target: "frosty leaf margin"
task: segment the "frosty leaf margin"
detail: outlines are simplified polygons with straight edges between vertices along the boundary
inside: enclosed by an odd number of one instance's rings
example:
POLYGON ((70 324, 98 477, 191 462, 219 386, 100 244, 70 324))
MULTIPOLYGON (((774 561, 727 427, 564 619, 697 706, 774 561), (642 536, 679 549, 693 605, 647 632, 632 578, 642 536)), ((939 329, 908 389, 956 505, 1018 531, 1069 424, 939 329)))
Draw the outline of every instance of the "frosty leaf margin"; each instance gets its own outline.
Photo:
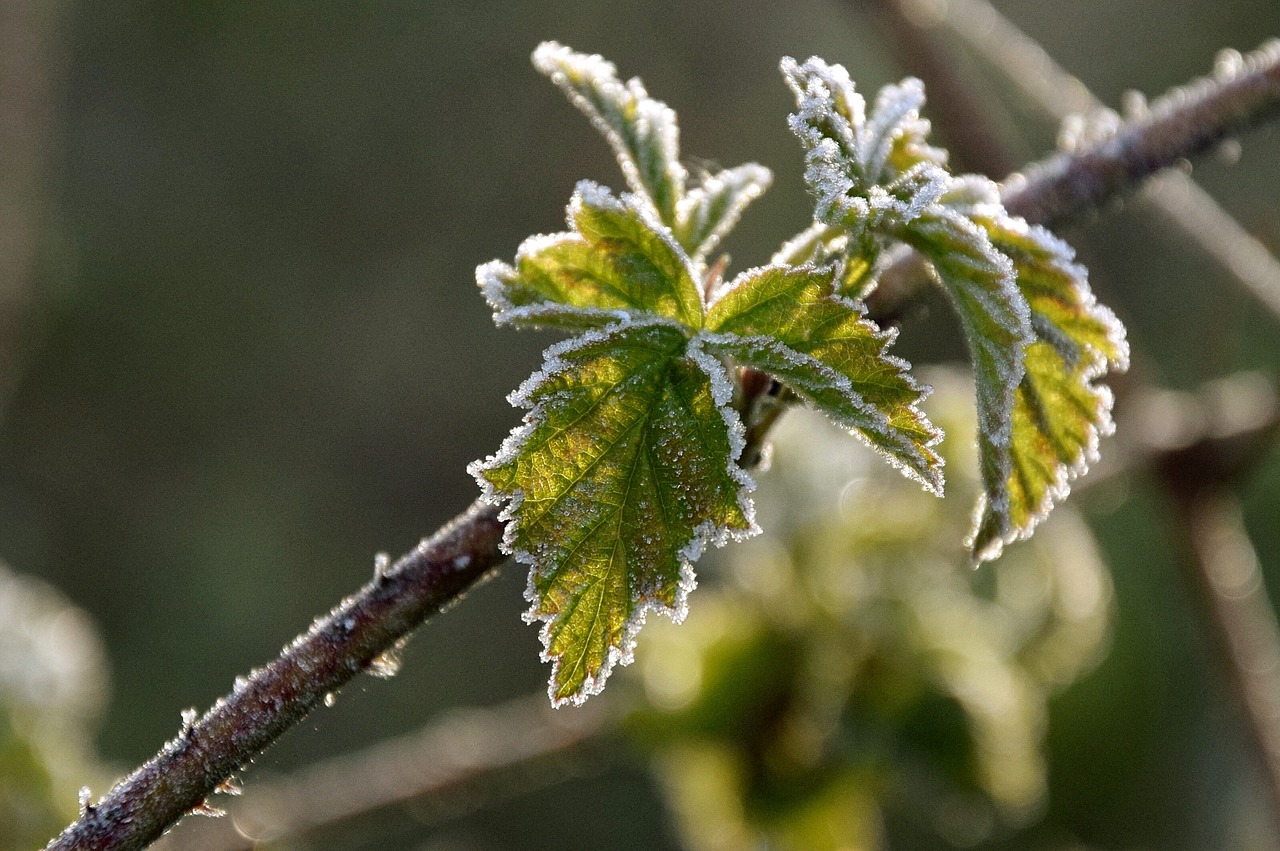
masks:
MULTIPOLYGON (((870 111, 844 68, 813 57, 802 64, 788 57, 781 61, 781 71, 797 102, 789 123, 805 150, 805 180, 814 200, 818 230, 807 232, 817 245, 793 241, 786 250, 844 254, 851 266, 869 266, 894 242, 907 244, 923 257, 958 316, 972 360, 979 428, 978 447, 983 486, 968 541, 976 561, 994 559, 1008 542, 1028 536, 1096 457, 1098 437, 1111 431, 1111 393, 1097 382, 1110 370, 1124 371, 1129 357, 1122 324, 1095 299, 1071 248, 1044 229, 1007 213, 994 182, 976 175, 952 176, 946 169, 946 152, 927 144, 929 124, 919 113, 925 101, 923 85, 913 78, 882 89, 870 111)), ((875 288, 874 269, 857 276, 863 291, 875 288)))
POLYGON ((543 659, 553 664, 548 691, 554 704, 579 703, 600 690, 615 665, 632 661, 636 633, 653 610, 682 621, 688 593, 696 585, 691 565, 706 548, 758 532, 749 495, 755 484, 740 464, 746 439, 729 368, 754 367, 775 374, 935 493, 942 488, 941 459, 932 449, 940 436, 916 406, 927 390, 911 380, 908 364, 885 353, 894 336, 866 320, 864 307, 837 293, 838 265, 765 266, 745 271, 709 295, 695 283, 696 266, 671 231, 634 192, 618 196, 592 182, 582 182, 568 205, 569 232, 527 239, 513 264, 489 263, 477 269, 477 282, 501 323, 583 332, 546 350, 544 365, 508 399, 529 412, 495 455, 469 466, 488 501, 504 505, 504 550, 530 566, 527 621, 542 624, 543 659))

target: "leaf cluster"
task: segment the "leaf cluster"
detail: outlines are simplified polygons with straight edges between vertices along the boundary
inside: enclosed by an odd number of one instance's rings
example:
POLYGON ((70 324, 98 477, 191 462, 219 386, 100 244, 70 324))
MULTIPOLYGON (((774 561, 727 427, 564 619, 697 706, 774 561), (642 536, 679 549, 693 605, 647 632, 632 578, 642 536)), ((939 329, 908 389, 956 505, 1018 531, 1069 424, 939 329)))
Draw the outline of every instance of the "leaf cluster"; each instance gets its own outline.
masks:
POLYGON ((615 664, 631 662, 635 635, 651 610, 681 621, 695 580, 691 565, 707 547, 757 533, 744 448, 747 429, 760 414, 742 393, 742 376, 763 373, 869 445, 931 493, 943 493, 940 435, 917 405, 928 390, 914 380, 907 363, 887 353, 896 333, 870 321, 863 304, 888 248, 902 243, 922 253, 959 315, 974 363, 983 490, 971 541, 977 559, 995 558, 1005 542, 1026 536, 1096 453, 1097 437, 1110 429, 1110 394, 1095 380, 1127 359, 1122 328, 1096 303, 1066 243, 1005 213, 993 182, 948 174, 943 151, 928 144, 921 83, 912 79, 883 90, 869 113, 843 68, 814 59, 781 63, 798 105, 790 123, 806 150, 805 179, 816 200, 814 224, 782 247, 771 263, 723 280, 724 261, 709 260, 722 237, 771 182, 769 170, 753 163, 691 177, 680 161, 675 114, 634 79, 623 82, 610 62, 548 42, 535 51, 534 61, 602 133, 616 154, 629 190, 620 194, 585 180, 568 204, 567 231, 526 239, 511 264, 496 260, 477 269, 477 280, 499 323, 575 334, 547 350, 545 364, 509 398, 529 412, 496 454, 470 467, 490 501, 505 503, 506 550, 530 566, 527 620, 542 623, 543 658, 554 665, 549 689, 553 703, 580 702, 600 690, 615 664))

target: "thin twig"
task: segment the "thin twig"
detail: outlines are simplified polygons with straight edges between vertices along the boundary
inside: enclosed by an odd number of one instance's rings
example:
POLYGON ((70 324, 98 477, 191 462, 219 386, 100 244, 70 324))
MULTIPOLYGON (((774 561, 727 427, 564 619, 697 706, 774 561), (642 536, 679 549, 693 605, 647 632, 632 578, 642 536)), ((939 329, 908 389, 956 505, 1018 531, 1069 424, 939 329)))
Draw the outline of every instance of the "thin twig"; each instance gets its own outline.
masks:
POLYGON ((441 794, 468 789, 487 778, 540 764, 573 750, 613 728, 614 715, 594 701, 576 712, 557 712, 541 692, 488 709, 455 710, 417 732, 381 742, 363 750, 324 761, 292 775, 256 784, 243 798, 228 804, 226 818, 200 821, 198 829, 167 836, 155 847, 167 846, 204 851, 247 851, 262 842, 295 841, 309 834, 382 809, 441 794))
MULTIPOLYGON (((204 801, 221 783, 334 691, 436 610, 452 601, 501 561, 498 509, 478 504, 395 564, 386 577, 370 583, 293 643, 279 659, 252 675, 146 764, 124 780, 48 845, 48 849, 139 849, 204 801)), ((1102 201, 1162 167, 1204 150, 1208 143, 1257 123, 1280 109, 1280 48, 1271 51, 1270 64, 1257 60, 1234 82, 1208 85, 1199 96, 1184 103, 1185 116, 1172 106, 1155 120, 1119 130, 1114 142, 1053 160, 1048 166, 1031 172, 1011 200, 1021 199, 1019 212, 1035 220, 1059 219, 1102 201), (1071 191, 1078 183, 1089 191, 1071 191)))
MULTIPOLYGON (((967 47, 998 70, 1035 105, 1055 120, 1064 121, 1104 112, 1106 106, 1076 77, 1058 65, 1039 44, 985 0, 948 0, 942 5, 914 0, 877 0, 876 4, 894 8, 900 18, 915 23, 917 29, 927 31, 931 25, 945 27, 967 47)), ((1189 176, 1175 170, 1159 176, 1140 191, 1140 195, 1171 225, 1212 258, 1261 303, 1276 319, 1280 320, 1280 263, 1261 242, 1247 231, 1189 176)), ((1224 75, 1239 67, 1239 56, 1225 50, 1220 61, 1224 75)), ((925 81, 931 91, 946 79, 925 81)))

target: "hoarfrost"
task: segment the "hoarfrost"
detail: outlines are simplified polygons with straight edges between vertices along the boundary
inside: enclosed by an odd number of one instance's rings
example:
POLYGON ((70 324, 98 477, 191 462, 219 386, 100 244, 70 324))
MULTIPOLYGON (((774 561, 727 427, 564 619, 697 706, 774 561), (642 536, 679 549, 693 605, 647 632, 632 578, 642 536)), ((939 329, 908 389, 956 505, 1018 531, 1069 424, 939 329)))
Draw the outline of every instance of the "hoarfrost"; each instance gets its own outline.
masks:
POLYGON ((637 77, 624 83, 618 78, 615 66, 600 56, 581 54, 555 42, 545 42, 535 50, 532 57, 534 66, 563 90, 575 107, 586 115, 612 148, 628 184, 668 223, 673 221, 676 201, 683 196, 686 171, 679 161, 678 130, 674 111, 658 100, 651 98, 637 77))
POLYGON ((677 205, 675 228, 683 245, 689 252, 694 266, 701 270, 707 258, 716 248, 722 239, 736 224, 747 206, 766 191, 772 182, 772 173, 764 167, 751 162, 707 176, 698 187, 688 192, 677 205))
MULTIPOLYGON (((370 675, 383 679, 393 678, 401 670, 403 663, 403 651, 408 639, 407 636, 401 638, 385 651, 371 659, 367 669, 370 675)), ((326 705, 331 705, 326 700, 326 705)))

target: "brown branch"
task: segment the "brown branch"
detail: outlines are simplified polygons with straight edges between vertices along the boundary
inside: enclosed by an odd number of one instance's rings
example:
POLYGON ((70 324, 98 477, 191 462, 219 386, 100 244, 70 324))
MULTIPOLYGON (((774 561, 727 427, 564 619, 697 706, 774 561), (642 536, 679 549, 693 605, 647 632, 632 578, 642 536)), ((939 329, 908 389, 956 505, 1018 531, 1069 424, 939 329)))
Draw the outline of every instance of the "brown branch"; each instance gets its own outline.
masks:
POLYGON ((1187 580, 1202 611, 1202 622, 1221 661, 1219 666, 1236 701, 1253 754, 1258 758, 1276 833, 1280 836, 1280 629, 1268 600, 1255 551, 1242 519, 1239 501, 1227 491, 1214 488, 1196 488, 1192 490, 1175 490, 1172 530, 1187 555, 1183 558, 1187 580))
POLYGON ((992 122, 984 104, 957 73, 956 64, 934 33, 928 18, 916 13, 907 0, 862 0, 854 5, 869 10, 888 35, 897 56, 908 72, 922 80, 929 95, 928 112, 943 136, 949 150, 965 168, 996 178, 1008 173, 1019 165, 1008 145, 997 135, 991 132, 992 122))
POLYGON ((1003 198, 1010 211, 1031 221, 1050 224, 1077 217, 1140 183, 1155 173, 1178 162, 1210 151, 1227 139, 1240 134, 1280 114, 1280 41, 1272 41, 1240 60, 1237 69, 1178 88, 1151 104, 1150 108, 1077 152, 1063 153, 1030 170, 1024 178, 1011 180, 1003 198))
MULTIPOLYGON (((973 52, 998 70, 1036 106, 1057 121, 1078 121, 1082 116, 1104 112, 1105 106, 1079 79, 1056 64, 1040 45, 985 0, 948 0, 944 14, 929 16, 919 8, 914 16, 902 9, 922 5, 916 0, 874 0, 899 10, 899 16, 914 22, 920 31, 943 26, 973 52)), ((1187 174, 1170 170, 1149 182, 1139 194, 1169 223, 1203 251, 1257 299, 1276 319, 1280 320, 1280 263, 1259 240, 1250 234, 1187 174)), ((1238 57, 1231 51, 1224 51, 1220 64, 1230 67, 1238 57)), ((944 74, 938 81, 925 78, 930 90, 947 79, 944 74)))
MULTIPOLYGON (((500 548, 502 527, 495 508, 478 504, 403 558, 384 576, 368 584, 294 642, 276 661, 257 671, 96 804, 86 806, 82 816, 46 847, 50 849, 130 849, 143 847, 188 812, 202 805, 220 784, 317 705, 435 611, 454 600, 503 560, 500 548)), ((1057 220, 1099 203, 1156 170, 1204 150, 1214 142, 1273 115, 1280 106, 1280 46, 1265 55, 1270 65, 1255 57, 1249 70, 1230 83, 1209 84, 1195 97, 1160 111, 1158 119, 1121 129, 1111 142, 1055 161, 1031 173, 1008 200, 1032 220, 1057 220), (1070 191, 1079 184, 1090 191, 1070 191)), ((892 288, 882 285, 872 313, 883 318, 902 304, 879 294, 892 288)), ((745 399, 748 411, 757 400, 745 399)))
POLYGON ((144 847, 185 814, 204 805, 207 798, 238 769, 304 717, 327 696, 370 665, 423 620, 457 598, 504 559, 499 548, 503 527, 496 508, 478 503, 375 578, 296 639, 275 662, 254 672, 201 718, 190 723, 151 760, 115 786, 105 800, 86 806, 80 818, 49 844, 48 849, 131 849, 144 847))
POLYGON ((541 693, 488 709, 456 710, 418 731, 378 743, 366 749, 324 761, 289 776, 258 783, 239 800, 228 804, 226 818, 201 820, 168 835, 155 847, 196 848, 206 851, 247 851, 263 842, 294 841, 331 826, 390 807, 426 797, 471 790, 484 781, 520 769, 532 769, 600 737, 602 732, 612 728, 616 717, 595 701, 574 712, 558 712, 541 693))
POLYGON ((1274 827, 1280 836, 1280 626, 1268 599, 1256 553, 1243 522, 1238 499, 1231 492, 1231 484, 1280 436, 1275 391, 1258 394, 1251 388, 1236 394, 1237 402, 1253 409, 1254 428, 1229 436, 1211 436, 1225 419, 1219 411, 1232 408, 1230 394, 1198 407, 1191 416, 1205 436, 1163 452, 1157 467, 1172 501, 1171 531, 1183 550, 1187 585, 1201 612, 1201 619, 1220 661, 1219 667, 1233 694, 1266 787, 1274 827))
MULTIPOLYGON (((1006 179, 1001 196, 1009 211, 1034 223, 1050 225, 1078 217, 1135 188, 1157 172, 1214 149, 1222 141, 1280 115, 1280 40, 1271 42, 1240 60, 1238 72, 1228 79, 1202 79, 1159 98, 1143 116, 1118 124, 1113 132, 1044 161, 1006 179)), ((878 287, 867 300, 873 316, 883 321, 897 319, 925 283, 919 258, 908 254, 885 270, 878 287)))

